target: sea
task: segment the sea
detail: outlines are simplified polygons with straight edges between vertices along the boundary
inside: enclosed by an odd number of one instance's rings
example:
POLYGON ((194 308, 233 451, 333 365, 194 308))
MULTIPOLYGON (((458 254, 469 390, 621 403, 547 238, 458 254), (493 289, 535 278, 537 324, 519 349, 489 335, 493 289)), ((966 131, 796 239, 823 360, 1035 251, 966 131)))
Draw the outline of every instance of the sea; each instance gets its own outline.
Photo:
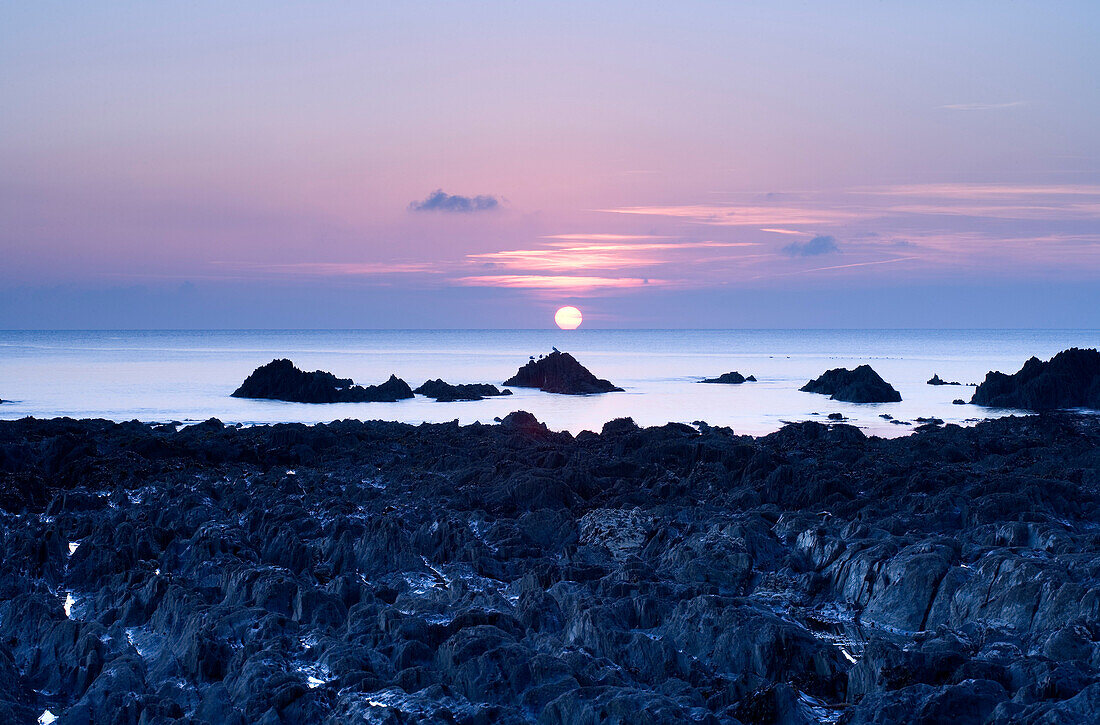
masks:
POLYGON ((217 418, 228 424, 313 423, 344 419, 428 422, 490 423, 516 410, 528 410, 553 430, 598 431, 609 420, 629 416, 642 426, 703 421, 753 435, 769 434, 791 421, 822 420, 837 412, 869 434, 892 437, 909 434, 923 417, 964 425, 1018 411, 952 404, 955 399, 967 400, 988 371, 1016 372, 1030 356, 1046 359, 1066 348, 1100 346, 1099 330, 579 330, 308 330, 0 331, 0 419, 67 417, 190 423, 217 418), (501 383, 532 357, 556 349, 571 353, 595 374, 624 388, 624 392, 587 396, 564 396, 513 387, 513 395, 479 401, 442 403, 423 397, 392 403, 306 404, 232 398, 231 393, 255 368, 276 358, 288 358, 304 370, 322 369, 366 385, 384 382, 392 372, 414 387, 437 377, 452 383, 501 383), (851 405, 798 389, 828 369, 868 363, 901 393, 901 403, 851 405), (700 384, 698 380, 731 371, 754 375, 758 381, 737 385, 700 384), (925 382, 935 374, 964 385, 931 386, 925 382))

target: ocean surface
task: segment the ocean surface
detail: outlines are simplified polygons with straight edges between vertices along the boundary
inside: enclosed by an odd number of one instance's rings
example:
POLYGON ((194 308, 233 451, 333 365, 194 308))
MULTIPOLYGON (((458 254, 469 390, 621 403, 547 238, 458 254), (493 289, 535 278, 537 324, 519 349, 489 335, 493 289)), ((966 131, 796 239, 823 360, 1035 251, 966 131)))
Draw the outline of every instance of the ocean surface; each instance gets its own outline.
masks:
POLYGON ((0 331, 0 415, 0 419, 62 416, 124 420, 197 422, 214 416, 227 423, 322 422, 348 418, 417 422, 490 422, 515 410, 528 410, 555 430, 599 430, 606 421, 628 415, 642 425, 700 421, 732 427, 736 432, 757 435, 775 431, 787 421, 824 420, 827 414, 840 412, 871 435, 894 436, 909 434, 913 426, 890 423, 882 414, 913 423, 918 416, 963 424, 1012 412, 951 403, 954 398, 970 399, 974 388, 925 384, 935 372, 948 381, 979 383, 989 369, 1015 373, 1030 356, 1047 359, 1064 348, 1100 346, 1100 330, 713 330, 315 331, 213 331, 0 331), (422 397, 394 403, 356 403, 319 405, 236 399, 229 396, 253 369, 277 357, 288 357, 305 370, 323 369, 361 384, 377 384, 394 372, 414 387, 437 376, 451 383, 503 382, 533 355, 549 352, 554 347, 571 353, 592 372, 624 388, 626 392, 592 396, 562 396, 515 388, 513 396, 470 402, 439 403, 422 397), (903 395, 900 403, 858 405, 832 401, 797 389, 829 368, 869 364, 903 395), (699 379, 734 370, 756 376, 760 382, 732 386, 697 384, 699 379))

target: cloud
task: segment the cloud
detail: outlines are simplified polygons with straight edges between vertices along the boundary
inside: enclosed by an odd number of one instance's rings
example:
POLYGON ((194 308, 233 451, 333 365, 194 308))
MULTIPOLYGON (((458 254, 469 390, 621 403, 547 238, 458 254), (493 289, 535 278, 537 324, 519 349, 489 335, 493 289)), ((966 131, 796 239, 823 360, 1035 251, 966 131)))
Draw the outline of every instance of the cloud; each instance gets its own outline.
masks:
POLYGON ((578 241, 626 241, 656 239, 667 239, 673 237, 657 235, 635 235, 603 233, 581 233, 577 234, 562 234, 543 236, 544 239, 578 241))
POLYGON ((805 257, 836 253, 840 251, 836 240, 833 236, 821 235, 803 243, 797 242, 793 242, 783 247, 782 250, 792 257, 805 257))
POLYGON ((833 208, 829 209, 820 209, 784 206, 693 205, 674 206, 637 206, 595 210, 608 213, 682 218, 696 223, 723 226, 748 226, 782 228, 791 225, 815 225, 843 223, 860 219, 864 214, 858 212, 833 208))
POLYGON ((594 276, 538 275, 489 275, 485 276, 472 276, 459 278, 458 282, 464 286, 554 290, 589 290, 597 288, 631 288, 663 283, 663 280, 656 280, 649 278, 619 278, 594 276))
POLYGON ((962 111, 975 111, 1000 110, 1019 107, 1027 105, 1027 101, 1011 101, 1013 102, 991 103, 967 103, 942 105, 938 108, 949 110, 962 111))
POLYGON ((802 231, 779 228, 768 228, 766 227, 759 230, 765 232, 789 235, 810 236, 814 236, 811 233, 802 231))
POLYGON ((677 260, 691 264, 693 254, 700 250, 709 251, 713 257, 714 251, 757 246, 755 242, 729 242, 709 241, 668 243, 664 242, 589 242, 585 243, 556 241, 550 243, 551 248, 510 250, 466 255, 467 259, 493 263, 505 268, 526 271, 556 271, 613 270, 633 267, 662 265, 677 260))
POLYGON ((890 259, 821 267, 790 272, 772 274, 768 275, 760 275, 751 279, 761 279, 769 277, 778 277, 805 274, 817 272, 868 266, 887 264, 918 259, 909 255, 908 257, 899 257, 890 259))
POLYGON ((409 211, 435 211, 464 213, 490 211, 499 208, 500 202, 496 197, 489 195, 479 195, 471 197, 447 194, 442 189, 438 189, 421 201, 414 201, 409 204, 409 211))

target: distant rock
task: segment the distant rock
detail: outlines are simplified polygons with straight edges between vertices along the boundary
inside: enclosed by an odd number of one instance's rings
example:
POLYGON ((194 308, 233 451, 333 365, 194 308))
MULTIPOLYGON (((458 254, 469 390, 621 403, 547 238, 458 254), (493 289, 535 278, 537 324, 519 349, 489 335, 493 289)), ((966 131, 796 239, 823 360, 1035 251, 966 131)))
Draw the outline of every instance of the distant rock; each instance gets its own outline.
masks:
POLYGON ((843 414, 838 412, 831 413, 826 417, 830 420, 844 420, 845 418, 843 414))
POLYGON ((373 386, 358 386, 350 379, 337 378, 333 374, 323 371, 306 372, 299 369, 288 359, 277 359, 255 370, 231 396, 240 398, 267 399, 308 403, 361 402, 393 402, 414 397, 411 388, 402 380, 393 375, 384 384, 373 386))
POLYGON ((965 405, 966 401, 962 399, 954 399, 951 404, 958 405, 965 405))
POLYGON ((756 378, 752 375, 746 377, 735 371, 726 373, 714 378, 710 378, 699 381, 701 383, 724 384, 741 384, 745 382, 756 382, 756 378))
POLYGON ((952 382, 944 381, 938 374, 934 374, 932 378, 927 381, 928 385, 938 386, 949 385, 955 386, 959 386, 962 384, 958 382, 952 382))
POLYGON ((511 395, 511 391, 506 389, 502 390, 491 384, 462 384, 454 385, 447 383, 441 379, 427 381, 412 392, 436 399, 439 402, 472 401, 482 400, 486 397, 491 397, 511 395))
POLYGON ((829 370, 815 380, 810 381, 799 390, 829 395, 831 399, 847 402, 864 403, 901 402, 901 396, 891 385, 886 382, 868 365, 861 365, 852 370, 840 368, 829 370))
POLYGON ((532 359, 511 378, 503 383, 508 386, 538 388, 545 392, 576 395, 622 391, 622 389, 605 380, 596 377, 569 354, 554 350, 551 354, 536 360, 532 359))
POLYGON ((975 391, 971 403, 991 407, 1015 408, 1040 411, 1079 407, 1100 409, 1100 353, 1095 349, 1070 348, 1057 354, 1047 363, 1032 356, 1018 372, 1012 375, 990 371, 975 391))

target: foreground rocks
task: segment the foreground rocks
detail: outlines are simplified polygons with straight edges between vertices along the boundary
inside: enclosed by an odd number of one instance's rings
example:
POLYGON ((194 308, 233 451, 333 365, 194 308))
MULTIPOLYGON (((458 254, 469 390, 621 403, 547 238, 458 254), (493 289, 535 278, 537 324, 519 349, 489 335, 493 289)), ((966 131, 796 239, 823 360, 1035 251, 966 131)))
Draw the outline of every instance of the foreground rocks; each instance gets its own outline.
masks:
POLYGON ((700 383, 721 384, 741 384, 747 382, 756 382, 756 378, 752 375, 746 377, 735 371, 731 371, 714 378, 710 378, 699 381, 700 383))
POLYGON ((469 401, 477 401, 485 398, 512 394, 510 390, 502 390, 491 384, 462 384, 454 385, 447 383, 441 379, 427 381, 412 392, 433 398, 440 402, 469 401))
POLYGON ((990 371, 975 391, 971 403, 991 407, 1014 408, 1039 411, 1081 407, 1100 410, 1100 353, 1095 349, 1072 348, 1056 354, 1050 361, 1044 362, 1031 357, 1018 372, 1012 375, 990 371))
POLYGON ((572 355, 555 350, 550 354, 537 360, 533 358, 517 371, 516 375, 503 383, 507 386, 538 388, 544 392, 575 395, 614 392, 621 392, 622 388, 617 387, 605 379, 599 379, 576 360, 572 355))
POLYGON ((393 375, 384 383, 374 386, 358 386, 350 379, 339 378, 325 371, 306 372, 299 369, 288 359, 277 359, 256 369, 231 396, 241 398, 255 398, 307 403, 360 402, 393 402, 414 397, 413 392, 407 383, 393 375))
POLYGON ((758 440, 706 425, 640 429, 627 418, 576 436, 550 431, 527 413, 512 413, 498 425, 360 423, 227 427, 215 420, 187 427, 68 420, 0 422, 0 722, 32 723, 47 708, 67 723, 297 723, 301 722, 622 723, 1071 723, 1095 721, 1100 693, 1100 420, 1065 414, 992 420, 967 429, 939 425, 899 440, 867 438, 853 426, 800 423, 758 440))
POLYGON ((802 387, 800 391, 824 394, 835 400, 856 403, 872 403, 901 402, 901 396, 890 384, 885 381, 868 365, 861 365, 851 370, 843 368, 831 369, 802 387))

